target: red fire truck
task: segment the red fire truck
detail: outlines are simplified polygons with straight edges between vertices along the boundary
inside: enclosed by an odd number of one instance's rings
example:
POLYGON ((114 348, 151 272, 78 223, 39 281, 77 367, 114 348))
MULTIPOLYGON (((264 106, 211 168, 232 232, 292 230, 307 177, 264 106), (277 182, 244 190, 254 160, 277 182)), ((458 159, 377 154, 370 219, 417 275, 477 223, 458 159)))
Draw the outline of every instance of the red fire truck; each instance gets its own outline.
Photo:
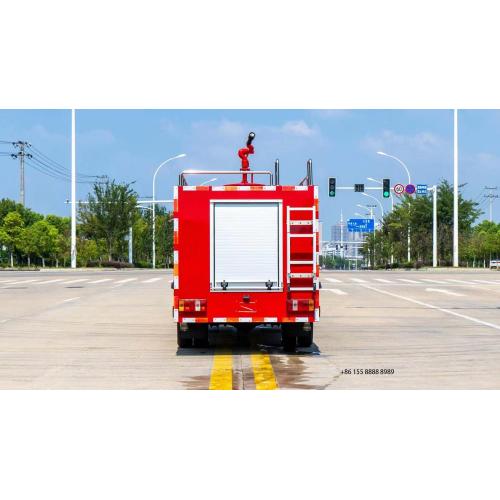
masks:
POLYGON ((208 345, 209 333, 217 335, 218 327, 225 325, 233 326, 240 332, 249 333, 252 328, 261 325, 281 325, 283 347, 287 351, 295 351, 297 346, 309 347, 313 340, 313 323, 319 320, 319 262, 318 187, 313 185, 311 159, 307 163, 307 174, 298 185, 279 185, 279 160, 275 162, 274 172, 250 170, 248 156, 254 153, 253 141, 255 134, 250 132, 246 147, 238 151, 242 163, 241 170, 227 171, 184 170, 179 176, 179 185, 174 187, 174 267, 172 287, 174 291, 173 316, 177 324, 178 347, 201 347, 208 345), (241 182, 217 186, 187 184, 193 175, 242 175, 241 182), (264 178, 268 183, 255 182, 264 178))

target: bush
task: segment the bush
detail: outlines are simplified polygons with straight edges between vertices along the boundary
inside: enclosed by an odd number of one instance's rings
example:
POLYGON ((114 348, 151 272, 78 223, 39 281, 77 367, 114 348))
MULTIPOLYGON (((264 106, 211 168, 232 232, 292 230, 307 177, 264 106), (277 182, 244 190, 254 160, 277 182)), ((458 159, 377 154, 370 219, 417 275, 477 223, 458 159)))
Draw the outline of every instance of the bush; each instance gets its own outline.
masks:
POLYGON ((109 267, 117 269, 128 268, 134 268, 133 264, 127 263, 129 262, 111 261, 103 261, 100 263, 101 267, 109 267))

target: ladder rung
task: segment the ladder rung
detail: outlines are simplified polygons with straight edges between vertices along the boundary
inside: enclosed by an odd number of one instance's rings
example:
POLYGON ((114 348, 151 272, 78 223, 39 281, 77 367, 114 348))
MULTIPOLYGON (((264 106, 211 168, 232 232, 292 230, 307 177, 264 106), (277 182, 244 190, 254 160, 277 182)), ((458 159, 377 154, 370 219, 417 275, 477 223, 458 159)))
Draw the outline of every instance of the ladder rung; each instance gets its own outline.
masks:
POLYGON ((289 237, 299 237, 303 238, 308 237, 314 237, 314 234, 297 234, 289 233, 289 237))
POLYGON ((289 273, 289 277, 292 278, 314 278, 316 274, 312 273, 289 273))
POLYGON ((314 288, 310 287, 290 287, 289 290, 292 291, 314 291, 314 288))
POLYGON ((292 259, 289 263, 293 265, 301 265, 299 264, 313 265, 314 263, 314 261, 292 261, 292 259))
POLYGON ((304 208, 296 207, 289 207, 289 210, 292 211, 314 211, 315 209, 315 207, 302 207, 304 208))
POLYGON ((314 221, 310 220, 292 220, 288 222, 291 226, 295 226, 312 225, 314 221))

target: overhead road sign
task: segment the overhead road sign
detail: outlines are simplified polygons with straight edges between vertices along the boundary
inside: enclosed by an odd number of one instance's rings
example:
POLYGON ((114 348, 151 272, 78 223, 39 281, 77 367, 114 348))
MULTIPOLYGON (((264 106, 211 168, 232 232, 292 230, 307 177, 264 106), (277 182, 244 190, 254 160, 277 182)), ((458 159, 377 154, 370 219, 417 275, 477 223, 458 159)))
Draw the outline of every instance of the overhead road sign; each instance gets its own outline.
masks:
POLYGON ((364 192, 364 184, 360 184, 362 183, 358 184, 354 184, 354 191, 357 192, 364 192))
POLYGON ((347 219, 347 227, 349 232, 374 232, 374 219, 347 219))
POLYGON ((414 194, 416 190, 415 185, 411 184, 407 184, 405 188, 405 192, 410 195, 414 194))
POLYGON ((428 193, 428 188, 427 184, 417 184, 417 195, 427 195, 428 193))
POLYGON ((394 186, 394 191, 396 195, 402 195, 405 190, 405 188, 403 184, 402 184, 399 183, 394 186))

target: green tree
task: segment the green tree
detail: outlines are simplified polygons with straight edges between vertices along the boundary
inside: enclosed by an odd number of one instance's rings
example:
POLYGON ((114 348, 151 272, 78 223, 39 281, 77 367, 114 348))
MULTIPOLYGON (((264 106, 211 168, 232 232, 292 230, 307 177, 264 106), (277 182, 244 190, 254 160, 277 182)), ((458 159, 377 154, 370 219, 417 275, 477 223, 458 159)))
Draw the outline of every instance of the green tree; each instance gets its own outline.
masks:
POLYGON ((21 216, 17 211, 13 211, 4 216, 2 225, 0 228, 0 244, 5 245, 7 248, 10 255, 10 264, 12 268, 14 264, 13 257, 15 251, 22 250, 23 242, 24 221, 21 216))
MULTIPOLYGON (((382 227, 372 238, 367 240, 364 251, 365 256, 374 251, 377 265, 387 265, 390 261, 390 256, 393 255, 396 262, 406 264, 407 258, 407 250, 408 230, 411 237, 411 252, 413 261, 420 263, 432 263, 432 195, 412 197, 405 195, 393 211, 387 214, 383 220, 382 227)), ((438 187, 437 217, 438 221, 438 256, 440 263, 450 265, 452 260, 453 214, 453 187, 444 179, 438 187)), ((460 247, 461 257, 464 258, 471 251, 465 243, 473 232, 472 227, 481 213, 477 203, 463 198, 460 193, 459 198, 459 229, 461 237, 460 247)))
POLYGON ((10 199, 5 198, 0 200, 0 225, 2 225, 5 217, 8 213, 13 212, 18 212, 23 220, 25 226, 30 226, 35 222, 39 220, 43 219, 43 215, 37 213, 10 199))
POLYGON ((99 246, 95 240, 88 239, 78 238, 77 243, 77 256, 78 264, 82 266, 87 266, 91 261, 95 261, 100 257, 99 246))
POLYGON ((50 224, 45 220, 41 220, 34 223, 30 228, 32 243, 36 249, 36 253, 42 260, 42 266, 45 267, 45 259, 52 257, 54 258, 57 251, 57 248, 59 233, 56 227, 50 224))
POLYGON ((96 183, 93 187, 93 191, 88 197, 88 204, 80 206, 79 213, 82 235, 96 241, 102 238, 105 242, 109 261, 114 257, 121 258, 123 253, 120 249, 124 239, 137 217, 137 193, 131 188, 131 184, 124 183, 120 184, 108 180, 104 183, 96 183))
POLYGON ((34 226, 30 226, 25 228, 22 235, 22 240, 21 245, 22 249, 22 253, 27 256, 28 262, 28 267, 31 267, 31 256, 36 255, 37 251, 36 242, 34 238, 34 234, 32 228, 34 226))

